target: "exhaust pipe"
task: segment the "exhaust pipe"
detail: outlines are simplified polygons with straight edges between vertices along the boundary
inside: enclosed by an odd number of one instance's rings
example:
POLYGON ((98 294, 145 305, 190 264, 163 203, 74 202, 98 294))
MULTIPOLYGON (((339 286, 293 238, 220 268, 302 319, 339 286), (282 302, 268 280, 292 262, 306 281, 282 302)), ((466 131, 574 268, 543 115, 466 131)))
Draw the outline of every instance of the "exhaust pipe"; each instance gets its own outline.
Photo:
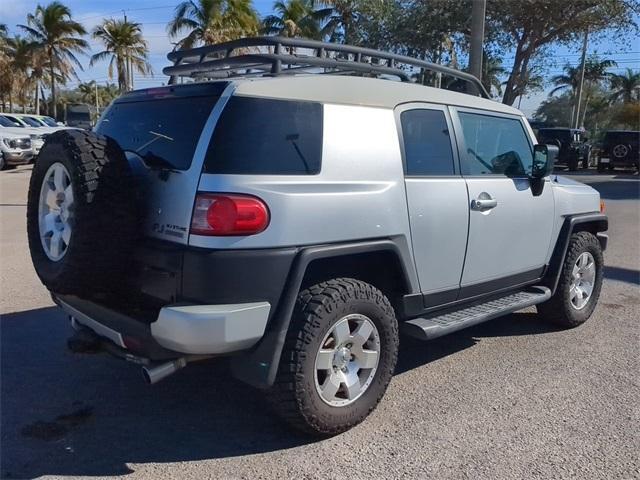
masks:
POLYGON ((142 368, 142 374, 147 384, 154 384, 183 368, 187 365, 187 357, 183 357, 176 360, 158 365, 154 366, 146 366, 142 368))

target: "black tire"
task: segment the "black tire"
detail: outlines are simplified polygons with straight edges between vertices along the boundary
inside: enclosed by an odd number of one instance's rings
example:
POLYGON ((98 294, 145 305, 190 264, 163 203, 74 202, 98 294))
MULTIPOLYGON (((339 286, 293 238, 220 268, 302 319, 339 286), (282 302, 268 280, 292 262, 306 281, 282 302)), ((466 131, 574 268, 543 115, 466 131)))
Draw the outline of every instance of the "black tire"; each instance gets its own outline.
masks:
POLYGON ((0 171, 5 170, 6 166, 6 163, 4 157, 4 153, 2 152, 0 152, 0 171))
POLYGON ((563 328, 572 328, 582 324, 591 316, 597 304, 602 287, 604 262, 601 246, 596 236, 588 232, 579 232, 572 235, 570 241, 557 288, 555 293, 550 300, 537 306, 538 313, 545 319, 563 328), (590 297, 586 304, 579 310, 571 304, 570 293, 572 282, 572 272, 578 258, 583 252, 589 252, 593 257, 595 265, 595 279, 593 289, 590 297))
POLYGON ((27 228, 30 251, 35 270, 43 283, 50 291, 62 294, 93 292, 115 289, 120 274, 127 264, 127 255, 133 246, 138 218, 133 184, 129 165, 121 149, 111 140, 86 131, 66 130, 54 133, 48 137, 33 168, 29 189, 27 211, 27 228), (69 222, 72 234, 63 257, 54 261, 46 254, 40 237, 39 216, 40 192, 47 172, 54 163, 61 163, 69 174, 73 196, 73 208, 69 222))
POLYGON ((374 410, 384 394, 393 374, 397 359, 399 341, 398 336, 398 326, 394 311, 386 297, 372 285, 354 279, 340 278, 317 284, 300 293, 287 335, 275 383, 267 397, 277 413, 295 428, 310 434, 327 436, 341 433, 360 423, 374 410), (324 402, 316 388, 315 359, 321 343, 333 326, 347 315, 355 313, 366 315, 376 326, 380 340, 379 364, 369 386, 360 397, 348 405, 336 407, 324 402))
POLYGON ((604 173, 606 168, 604 164, 600 163, 598 163, 597 168, 597 172, 600 173, 604 173))
POLYGON ((568 159, 567 163, 569 172, 570 171, 574 171, 578 170, 579 162, 578 157, 576 156, 572 156, 572 157, 568 159))

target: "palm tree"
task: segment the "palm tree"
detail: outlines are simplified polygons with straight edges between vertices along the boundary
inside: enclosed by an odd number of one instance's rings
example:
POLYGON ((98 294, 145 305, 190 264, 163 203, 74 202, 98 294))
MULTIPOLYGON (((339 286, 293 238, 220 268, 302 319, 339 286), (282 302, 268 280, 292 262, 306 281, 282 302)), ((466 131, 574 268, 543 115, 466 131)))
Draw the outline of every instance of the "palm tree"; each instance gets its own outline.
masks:
POLYGON ((328 37, 329 41, 349 44, 353 42, 353 27, 357 20, 357 15, 358 9, 355 0, 312 0, 312 7, 320 7, 315 11, 315 15, 323 21, 322 35, 328 37))
POLYGON ((5 111, 5 98, 8 96, 11 102, 11 96, 13 85, 13 77, 10 65, 9 33, 6 24, 0 23, 0 102, 2 111, 5 111))
MULTIPOLYGON (((580 82, 581 74, 581 67, 564 66, 564 74, 554 76, 551 80, 555 87, 551 90, 550 95, 569 89, 574 95, 577 90, 580 82)), ((606 69, 616 66, 615 62, 611 60, 604 60, 600 61, 596 56, 588 58, 585 64, 585 69, 584 78, 585 82, 593 83, 597 83, 609 76, 606 69)))
POLYGON ((252 0, 185 0, 176 7, 174 18, 168 25, 167 29, 170 36, 175 38, 182 32, 188 32, 186 36, 179 41, 179 49, 185 49, 191 48, 197 44, 212 44, 232 40, 246 36, 254 35, 258 32, 260 23, 257 14, 252 5, 252 0))
POLYGON ((495 88, 497 95, 502 96, 502 82, 500 77, 506 73, 506 69, 502 65, 502 60, 498 57, 491 56, 484 52, 483 52, 482 75, 482 82, 486 90, 491 94, 492 90, 495 88))
POLYGON ((630 68, 627 68, 625 74, 610 74, 610 81, 612 92, 610 97, 612 102, 615 102, 621 99, 625 103, 631 103, 640 100, 640 71, 634 71, 630 68))
POLYGON ((6 51, 8 52, 10 60, 10 67, 12 74, 12 90, 14 90, 23 108, 23 112, 26 113, 28 92, 33 84, 32 69, 34 62, 34 53, 36 50, 36 43, 19 36, 7 39, 7 44, 6 51))
POLYGON ((102 24, 95 27, 92 33, 93 38, 101 41, 105 49, 91 57, 90 66, 99 61, 109 59, 108 73, 109 79, 113 78, 114 63, 117 70, 117 78, 120 91, 125 91, 133 88, 133 69, 144 75, 152 73, 152 68, 148 61, 148 43, 143 39, 140 24, 123 20, 105 19, 102 24))
POLYGON ((263 30, 266 35, 277 35, 289 37, 303 37, 316 39, 320 39, 320 27, 316 12, 315 13, 309 0, 290 0, 282 1, 278 0, 273 5, 274 14, 265 17, 263 21, 263 30))
POLYGON ((83 39, 78 37, 86 34, 84 27, 79 23, 73 20, 70 9, 58 1, 54 1, 45 7, 38 5, 34 14, 27 15, 27 25, 17 25, 30 35, 40 46, 44 50, 48 65, 51 85, 52 111, 53 116, 57 118, 56 91, 56 79, 58 74, 62 77, 63 81, 73 76, 77 77, 74 66, 83 69, 75 54, 85 52, 89 44, 83 39))

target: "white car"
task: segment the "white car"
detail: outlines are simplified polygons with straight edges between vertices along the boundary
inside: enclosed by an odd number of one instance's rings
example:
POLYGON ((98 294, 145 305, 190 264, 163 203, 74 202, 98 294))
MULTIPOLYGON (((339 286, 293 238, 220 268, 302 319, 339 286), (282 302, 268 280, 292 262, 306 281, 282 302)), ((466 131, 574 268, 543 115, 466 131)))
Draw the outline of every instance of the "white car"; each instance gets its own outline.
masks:
POLYGON ((18 114, 17 117, 27 123, 31 126, 35 126, 37 124, 39 128, 45 128, 53 131, 66 130, 74 128, 68 126, 61 122, 56 122, 52 117, 40 115, 30 114, 18 114))
POLYGON ((6 131, 22 135, 30 136, 33 156, 37 156, 41 149, 47 136, 57 130, 47 127, 34 127, 23 120, 21 120, 17 114, 0 114, 0 128, 6 131))
POLYGON ((0 171, 11 165, 18 165, 28 163, 34 157, 31 141, 28 135, 11 133, 5 128, 0 130, 0 171))

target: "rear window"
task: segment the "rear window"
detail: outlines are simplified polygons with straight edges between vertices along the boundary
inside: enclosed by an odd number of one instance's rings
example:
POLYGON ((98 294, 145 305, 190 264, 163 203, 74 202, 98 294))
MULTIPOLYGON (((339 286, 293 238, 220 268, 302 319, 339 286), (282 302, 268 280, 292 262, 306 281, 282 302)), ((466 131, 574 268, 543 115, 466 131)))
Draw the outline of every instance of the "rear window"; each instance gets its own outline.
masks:
POLYGON ((190 96, 186 97, 160 98, 141 101, 116 102, 105 112, 97 132, 113 138, 123 150, 138 154, 148 166, 169 166, 178 170, 187 170, 190 166, 200 135, 213 107, 218 100, 218 96, 190 96))
POLYGON ((225 108, 217 125, 208 151, 204 167, 204 173, 221 174, 311 175, 320 173, 322 150, 323 126, 323 111, 321 103, 242 97, 232 97, 225 108))

